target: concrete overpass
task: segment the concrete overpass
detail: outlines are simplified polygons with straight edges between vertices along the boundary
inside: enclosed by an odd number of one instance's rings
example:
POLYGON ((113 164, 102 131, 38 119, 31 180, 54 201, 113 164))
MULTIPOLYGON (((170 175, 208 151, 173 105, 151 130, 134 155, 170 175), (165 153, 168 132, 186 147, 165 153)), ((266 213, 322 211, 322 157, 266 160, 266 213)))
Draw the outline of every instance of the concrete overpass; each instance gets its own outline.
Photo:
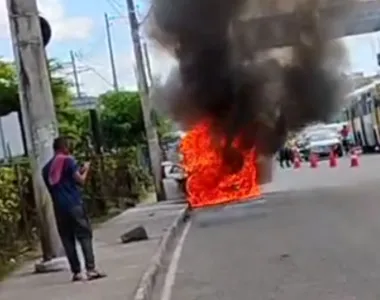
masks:
MULTIPOLYGON (((326 6, 320 10, 320 17, 323 21, 322 23, 326 28, 330 39, 334 39, 343 37, 375 32, 380 30, 380 0, 363 1, 357 0, 349 4, 345 1, 336 1, 331 5, 326 6), (348 11, 336 20, 333 20, 333 16, 346 9, 348 11)), ((295 43, 300 31, 296 29, 294 21, 295 17, 293 13, 284 12, 273 15, 246 19, 236 24, 237 31, 243 35, 247 35, 257 47, 258 50, 263 49, 276 48, 289 46, 295 43), (252 28, 256 28, 259 30, 252 32, 252 28)), ((333 1, 329 1, 330 5, 333 1)))

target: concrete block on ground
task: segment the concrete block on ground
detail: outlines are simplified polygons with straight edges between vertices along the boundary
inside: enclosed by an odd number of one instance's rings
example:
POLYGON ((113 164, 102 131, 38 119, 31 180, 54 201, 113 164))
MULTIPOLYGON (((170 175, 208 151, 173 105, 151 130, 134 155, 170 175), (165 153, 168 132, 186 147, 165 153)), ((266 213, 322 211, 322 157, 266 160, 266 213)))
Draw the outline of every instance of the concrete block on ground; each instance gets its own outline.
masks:
POLYGON ((51 260, 47 261, 42 261, 35 264, 35 273, 41 274, 44 273, 50 273, 64 271, 68 269, 68 265, 66 257, 58 257, 60 258, 55 258, 51 260))
POLYGON ((121 242, 125 244, 126 243, 136 242, 139 241, 148 240, 148 235, 146 229, 142 226, 138 226, 133 228, 128 230, 128 231, 121 235, 121 242))

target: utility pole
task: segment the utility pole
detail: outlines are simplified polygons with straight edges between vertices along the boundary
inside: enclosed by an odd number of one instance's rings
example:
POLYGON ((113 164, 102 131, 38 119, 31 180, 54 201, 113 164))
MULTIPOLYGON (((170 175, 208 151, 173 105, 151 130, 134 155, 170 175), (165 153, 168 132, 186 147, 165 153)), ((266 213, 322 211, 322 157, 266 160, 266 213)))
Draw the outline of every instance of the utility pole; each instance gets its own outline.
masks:
MULTIPOLYGON (((100 185, 100 199, 101 197, 100 206, 96 208, 103 210, 107 209, 104 204, 105 192, 104 182, 103 177, 105 169, 104 165, 103 156, 103 142, 100 123, 98 113, 96 107, 89 109, 89 114, 90 122, 92 137, 92 143, 94 147, 95 152, 99 159, 100 169, 99 178, 100 182, 96 182, 94 177, 91 183, 96 190, 100 185)), ((74 83, 78 100, 85 100, 81 92, 76 62, 74 51, 70 51, 70 55, 73 72, 74 79, 74 83)))
POLYGON ((150 101, 149 94, 149 90, 144 65, 144 61, 139 32, 139 26, 136 14, 135 4, 133 0, 126 0, 130 25, 131 35, 134 48, 135 57, 136 61, 137 77, 138 84, 140 95, 145 127, 152 172, 158 201, 162 201, 166 199, 162 179, 161 153, 155 120, 152 119, 154 115, 150 101))
POLYGON ((150 84, 152 84, 153 80, 153 77, 151 67, 149 53, 148 49, 147 44, 145 41, 143 44, 143 52, 145 60, 146 66, 147 71, 150 84))
POLYGON ((108 15, 105 12, 105 22, 106 30, 108 45, 110 60, 112 74, 114 90, 117 92, 119 89, 118 85, 116 69, 114 57, 112 42, 110 27, 110 24, 108 15))
POLYGON ((73 51, 70 51, 71 64, 72 64, 74 79, 74 83, 76 91, 76 92, 78 99, 81 99, 81 94, 78 75, 76 64, 75 55, 73 51))
MULTIPOLYGON (((90 119, 93 136, 93 141, 96 153, 100 155, 101 153, 102 155, 102 137, 98 115, 96 107, 94 108, 89 109, 90 119)), ((74 79, 74 83, 78 100, 83 100, 83 96, 81 92, 76 62, 75 55, 73 51, 70 51, 71 62, 73 71, 74 79)))
POLYGON ((7 4, 15 59, 16 63, 19 83, 19 93, 23 124, 26 132, 27 147, 31 166, 35 203, 38 213, 43 259, 41 263, 36 265, 36 272, 45 272, 64 269, 64 260, 60 259, 64 254, 56 226, 52 201, 42 178, 41 171, 46 162, 53 157, 52 143, 58 134, 58 128, 46 60, 44 45, 42 40, 41 25, 35 0, 7 0, 7 4))

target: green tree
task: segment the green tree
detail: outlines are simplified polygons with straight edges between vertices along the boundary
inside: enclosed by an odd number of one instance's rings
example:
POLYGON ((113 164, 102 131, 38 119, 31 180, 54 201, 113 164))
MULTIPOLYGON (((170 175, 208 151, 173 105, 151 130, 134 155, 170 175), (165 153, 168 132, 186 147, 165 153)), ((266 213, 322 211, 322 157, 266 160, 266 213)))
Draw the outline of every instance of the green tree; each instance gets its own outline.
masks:
MULTIPOLYGON (((53 95, 56 112, 59 125, 59 131, 61 135, 69 136, 75 140, 79 140, 83 132, 83 114, 74 109, 72 105, 72 94, 70 90, 71 83, 62 75, 63 66, 56 60, 49 60, 49 69, 53 95)), ((2 60, 0 60, 0 116, 6 115, 12 112, 19 112, 20 116, 20 104, 18 94, 17 76, 15 67, 13 63, 2 60)))
POLYGON ((100 96, 101 114, 101 124, 106 148, 111 149, 119 149, 124 147, 128 147, 139 144, 145 141, 143 120, 139 94, 137 92, 125 91, 120 92, 108 92, 100 96))
MULTIPOLYGON (((135 91, 122 91, 120 92, 107 92, 100 97, 101 113, 101 122, 105 144, 108 149, 118 149, 138 145, 146 142, 145 135, 145 131, 141 103, 139 93, 135 91)), ((172 127, 170 121, 154 113, 153 117, 156 123, 159 136, 165 135, 172 127)))
POLYGON ((71 138, 78 142, 86 133, 88 127, 87 124, 87 117, 84 112, 79 111, 73 107, 72 103, 73 95, 70 90, 71 84, 66 78, 62 76, 63 66, 58 61, 50 60, 49 65, 50 76, 55 108, 59 125, 59 130, 60 134, 71 138))
POLYGON ((173 124, 171 120, 162 116, 158 115, 157 120, 157 122, 158 134, 160 138, 164 138, 165 137, 171 133, 173 129, 173 124))
POLYGON ((18 93, 17 78, 15 70, 13 64, 9 63, 0 59, 0 116, 3 116, 15 111, 19 111, 18 93))

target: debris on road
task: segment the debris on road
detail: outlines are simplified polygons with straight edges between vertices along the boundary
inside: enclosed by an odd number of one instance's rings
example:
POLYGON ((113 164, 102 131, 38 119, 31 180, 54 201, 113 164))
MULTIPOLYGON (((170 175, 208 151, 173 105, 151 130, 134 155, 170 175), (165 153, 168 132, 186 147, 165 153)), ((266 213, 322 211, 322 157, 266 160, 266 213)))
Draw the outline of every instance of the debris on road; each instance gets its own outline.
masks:
POLYGON ((147 240, 149 239, 148 236, 146 229, 142 226, 138 226, 129 230, 122 235, 121 238, 122 243, 126 244, 127 243, 135 242, 140 241, 147 240))

